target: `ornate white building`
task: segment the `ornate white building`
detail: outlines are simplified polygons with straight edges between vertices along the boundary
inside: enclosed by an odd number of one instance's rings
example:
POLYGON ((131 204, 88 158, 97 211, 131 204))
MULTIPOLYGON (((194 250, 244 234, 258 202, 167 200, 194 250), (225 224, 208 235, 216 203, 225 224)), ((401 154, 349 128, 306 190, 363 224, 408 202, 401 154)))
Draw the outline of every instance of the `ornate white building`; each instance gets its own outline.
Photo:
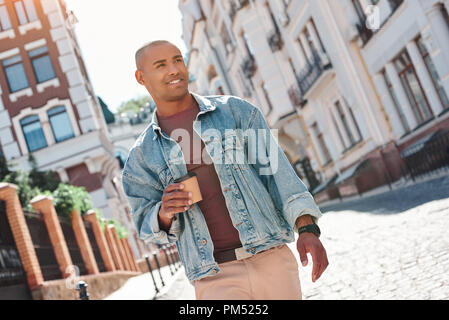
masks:
POLYGON ((183 36, 190 55, 188 67, 195 80, 190 89, 205 94, 233 94, 247 99, 263 110, 270 127, 280 129, 279 141, 298 173, 313 191, 318 201, 356 194, 399 179, 406 171, 401 151, 439 129, 449 128, 449 47, 448 0, 341 0, 337 1, 317 0, 215 0, 180 0, 179 6, 183 14, 183 36), (318 192, 333 186, 338 192, 318 192))

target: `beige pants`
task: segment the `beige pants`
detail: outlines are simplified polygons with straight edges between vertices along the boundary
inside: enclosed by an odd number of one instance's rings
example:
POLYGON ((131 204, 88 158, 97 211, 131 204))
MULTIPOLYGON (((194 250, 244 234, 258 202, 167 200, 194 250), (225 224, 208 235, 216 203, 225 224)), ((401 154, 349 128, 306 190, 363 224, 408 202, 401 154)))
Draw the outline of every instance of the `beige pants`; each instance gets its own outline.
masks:
POLYGON ((194 281, 196 300, 301 300, 302 298, 297 261, 290 249, 287 245, 282 245, 257 254, 249 258, 242 260, 236 260, 218 265, 222 271, 215 276, 202 278, 194 281))

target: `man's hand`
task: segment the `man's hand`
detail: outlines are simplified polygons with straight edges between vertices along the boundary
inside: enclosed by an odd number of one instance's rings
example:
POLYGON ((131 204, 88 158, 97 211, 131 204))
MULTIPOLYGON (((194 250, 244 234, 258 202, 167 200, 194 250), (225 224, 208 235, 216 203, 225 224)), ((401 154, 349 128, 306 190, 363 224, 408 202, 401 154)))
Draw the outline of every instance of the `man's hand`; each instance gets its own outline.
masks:
POLYGON ((158 218, 161 229, 168 231, 170 228, 174 216, 178 213, 187 211, 192 203, 192 196, 191 192, 184 192, 180 191, 185 187, 182 183, 176 183, 168 186, 165 188, 162 198, 162 203, 159 211, 158 218))
MULTIPOLYGON (((314 234, 305 232, 300 235, 297 241, 297 248, 300 258, 302 265, 305 266, 308 264, 307 252, 311 254, 313 263, 312 276, 312 282, 318 280, 327 267, 329 263, 328 262, 326 251, 318 237, 317 238, 314 234)), ((313 223, 312 219, 308 214, 299 218, 298 219, 296 225, 300 227, 313 223)))

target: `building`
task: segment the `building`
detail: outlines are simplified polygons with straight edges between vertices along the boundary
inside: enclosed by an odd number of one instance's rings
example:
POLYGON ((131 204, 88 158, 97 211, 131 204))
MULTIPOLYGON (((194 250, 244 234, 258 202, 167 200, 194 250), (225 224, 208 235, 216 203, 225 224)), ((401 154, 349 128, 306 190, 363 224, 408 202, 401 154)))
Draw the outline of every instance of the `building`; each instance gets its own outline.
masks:
POLYGON ((99 208, 106 218, 113 218, 119 221, 128 229, 130 242, 136 256, 140 257, 135 228, 131 218, 126 198, 122 189, 120 168, 114 154, 114 148, 110 140, 100 104, 91 84, 73 28, 77 20, 73 12, 67 12, 65 2, 61 0, 0 0, 0 151, 14 168, 27 171, 31 168, 28 159, 29 153, 33 154, 37 162, 39 170, 55 170, 62 181, 85 187, 91 196, 94 207, 99 208))
POLYGON ((196 0, 180 0, 179 6, 183 14, 184 39, 190 52, 189 70, 196 80, 192 89, 204 94, 231 94, 243 97, 260 107, 271 127, 279 129, 279 142, 299 175, 313 192, 318 202, 334 198, 354 195, 397 180, 411 172, 406 151, 448 129, 449 61, 449 25, 447 0, 345 0, 337 1, 315 0, 226 0, 218 1, 196 0))

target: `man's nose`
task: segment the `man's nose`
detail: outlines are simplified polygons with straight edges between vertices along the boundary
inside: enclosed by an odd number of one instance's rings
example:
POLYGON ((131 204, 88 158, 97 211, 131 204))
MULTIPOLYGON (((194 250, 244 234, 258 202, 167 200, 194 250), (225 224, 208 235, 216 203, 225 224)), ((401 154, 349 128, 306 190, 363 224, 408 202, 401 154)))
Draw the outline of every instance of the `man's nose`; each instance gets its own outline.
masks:
POLYGON ((174 64, 169 64, 168 69, 169 74, 171 75, 175 75, 179 73, 179 71, 174 64))

